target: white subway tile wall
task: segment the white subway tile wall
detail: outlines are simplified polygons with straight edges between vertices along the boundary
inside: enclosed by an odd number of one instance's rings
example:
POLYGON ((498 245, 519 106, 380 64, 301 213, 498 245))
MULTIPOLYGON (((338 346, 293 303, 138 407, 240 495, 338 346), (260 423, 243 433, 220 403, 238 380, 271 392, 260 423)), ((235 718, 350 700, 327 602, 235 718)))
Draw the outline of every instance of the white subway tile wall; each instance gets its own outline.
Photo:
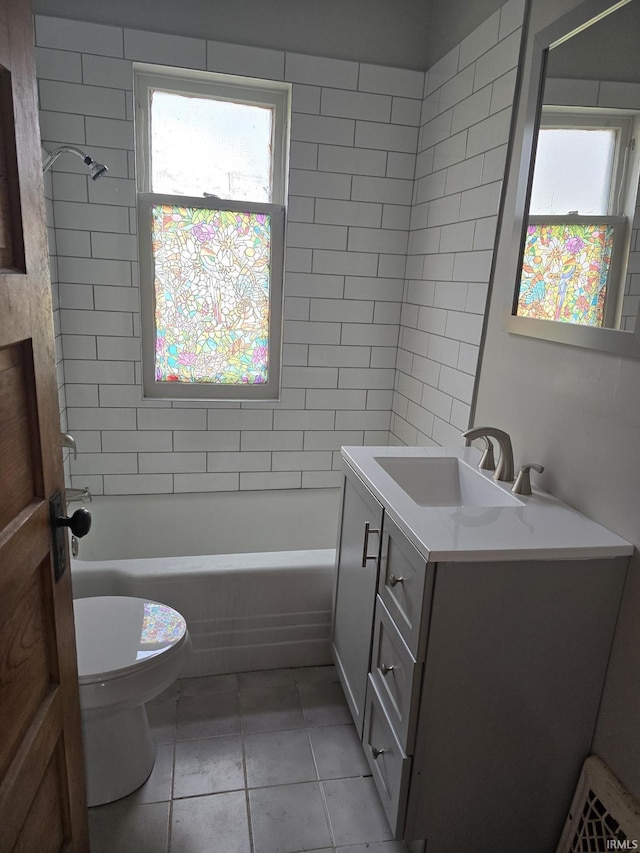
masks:
POLYGON ((413 201, 392 408, 390 444, 460 444, 460 432, 468 426, 489 281, 514 94, 524 8, 523 0, 510 0, 427 72, 419 133, 413 201))
POLYGON ((62 417, 78 438, 79 458, 70 465, 73 486, 89 484, 93 492, 109 494, 256 488, 330 487, 339 484, 337 452, 342 443, 387 442, 418 130, 424 84, 423 73, 181 37, 37 16, 36 46, 43 146, 50 150, 63 141, 85 147, 110 169, 108 177, 92 183, 78 158, 61 157, 52 174, 49 210, 59 351, 62 417), (132 61, 150 62, 282 80, 294 83, 285 293, 282 397, 279 403, 173 403, 141 399, 132 106, 132 61))
POLYGON ((79 455, 70 465, 71 484, 109 495, 218 490, 333 487, 339 483, 339 449, 342 444, 446 443, 467 424, 503 174, 522 0, 511 0, 426 75, 420 72, 36 16, 36 53, 43 146, 49 150, 64 142, 84 147, 110 168, 109 176, 92 183, 78 158, 62 157, 55 163, 48 195, 62 424, 77 436, 79 455), (132 88, 133 60, 288 81, 293 84, 293 102, 285 289, 282 394, 280 402, 216 403, 145 401, 141 391, 132 88))

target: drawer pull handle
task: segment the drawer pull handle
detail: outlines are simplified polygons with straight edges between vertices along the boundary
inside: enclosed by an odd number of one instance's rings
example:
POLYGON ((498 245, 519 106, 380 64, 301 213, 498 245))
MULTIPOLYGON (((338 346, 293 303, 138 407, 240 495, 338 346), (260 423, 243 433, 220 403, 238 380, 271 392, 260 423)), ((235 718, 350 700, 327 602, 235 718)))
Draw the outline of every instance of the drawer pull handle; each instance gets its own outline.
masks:
POLYGON ((394 670, 396 668, 393 665, 389 666, 384 663, 380 665, 380 669, 383 675, 384 676, 385 676, 390 672, 394 670))
POLYGON ((375 747, 371 746, 371 749, 374 760, 377 760, 379 756, 386 752, 385 751, 384 749, 379 749, 375 747))
POLYGON ((369 534, 374 533, 379 535, 380 531, 377 529, 370 528, 370 523, 366 522, 364 525, 364 535, 362 559, 362 567, 365 568, 368 560, 377 560, 377 554, 372 556, 367 555, 369 534))
POLYGON ((400 577, 396 576, 392 573, 389 577, 388 582, 391 587, 395 587, 398 583, 403 584, 405 578, 400 576, 400 577))

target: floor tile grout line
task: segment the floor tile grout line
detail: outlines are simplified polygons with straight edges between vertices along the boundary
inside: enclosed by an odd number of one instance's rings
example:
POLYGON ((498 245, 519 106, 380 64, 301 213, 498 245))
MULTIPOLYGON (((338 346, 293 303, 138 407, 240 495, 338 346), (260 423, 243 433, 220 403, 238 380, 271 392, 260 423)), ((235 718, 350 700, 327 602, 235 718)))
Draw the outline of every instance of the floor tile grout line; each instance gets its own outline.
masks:
MULTIPOLYGON (((168 826, 167 849, 167 853, 171 853, 172 840, 173 820, 174 791, 175 775, 176 743, 175 737, 172 746, 172 756, 171 775, 170 796, 169 807, 168 826)), ((177 699, 176 704, 176 728, 177 726, 177 699)))
POLYGON ((320 772, 316 756, 308 726, 305 729, 309 745, 316 774, 317 780, 319 782, 321 781, 320 776, 320 772))
MULTIPOLYGON (((176 743, 185 743, 200 740, 208 740, 235 735, 245 735, 272 734, 297 731, 301 731, 305 729, 322 729, 337 726, 349 727, 352 723, 332 722, 317 725, 307 725, 282 728, 272 729, 262 729, 254 731, 244 731, 241 729, 220 734, 208 735, 203 735, 195 737, 176 738, 176 743)), ((169 741, 164 742, 169 743, 169 741)))
MULTIPOLYGON (((240 735, 242 755, 244 782, 245 785, 244 790, 245 803, 247 819, 247 828, 249 840, 250 853, 254 853, 255 849, 249 790, 248 770, 246 756, 245 732, 241 729, 240 735)), ((240 698, 238 689, 238 704, 239 714, 241 713, 240 708, 240 698)))
MULTIPOLYGON (((261 791, 267 789, 292 787, 296 785, 356 780, 372 778, 372 774, 356 774, 345 776, 334 776, 323 778, 310 779, 300 782, 287 782, 239 788, 232 788, 214 791, 189 794, 182 796, 172 796, 171 801, 179 801, 196 799, 202 797, 215 796, 223 794, 236 793, 240 792, 244 790, 251 791, 261 791)), ((169 802, 169 800, 153 800, 157 803, 169 802)))
POLYGON ((329 831, 331 842, 331 849, 332 853, 335 853, 336 847, 335 837, 332 824, 330 818, 323 787, 320 771, 318 764, 309 729, 311 729, 307 724, 306 731, 318 780, 318 784, 325 817, 329 831))
POLYGON ((321 780, 319 783, 321 797, 326 820, 329 830, 331 841, 331 845, 334 850, 337 846, 334 830, 330 816, 323 783, 321 780))
POLYGON ((247 813, 247 820, 248 830, 250 849, 251 853, 255 853, 255 848, 253 826, 252 821, 251 806, 249 794, 249 790, 247 787, 245 790, 245 801, 247 813))
POLYGON ((168 826, 167 831, 167 853, 171 853, 173 829, 173 809, 174 801, 173 796, 169 802, 168 826))
MULTIPOLYGON (((178 744, 177 735, 177 730, 174 735, 172 755, 172 770, 171 779, 170 794, 172 802, 174 798, 175 789, 176 769, 176 764, 177 742, 178 744)), ((176 715, 176 722, 177 720, 177 713, 176 715)), ((176 723, 176 729, 177 727, 177 721, 176 723)))
POLYGON ((173 813, 175 798, 176 763, 177 732, 180 700, 182 695, 179 680, 176 684, 176 709, 174 725, 174 733, 172 748, 172 767, 170 793, 168 830, 167 845, 167 853, 171 853, 171 849, 173 845, 173 813))

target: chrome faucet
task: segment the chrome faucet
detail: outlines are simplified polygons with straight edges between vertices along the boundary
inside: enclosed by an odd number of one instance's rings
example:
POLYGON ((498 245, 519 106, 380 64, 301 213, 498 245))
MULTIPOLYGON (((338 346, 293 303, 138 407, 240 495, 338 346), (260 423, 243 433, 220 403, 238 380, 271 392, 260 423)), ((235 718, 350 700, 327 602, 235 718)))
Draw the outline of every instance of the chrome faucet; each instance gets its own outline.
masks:
POLYGON ((92 501, 92 496, 87 485, 83 488, 66 488, 65 492, 67 504, 69 502, 80 500, 84 503, 92 501))
MULTIPOLYGON (((510 482, 514 480, 514 466, 512 446, 510 436, 502 430, 492 427, 476 427, 462 433, 462 437, 464 437, 466 446, 469 446, 474 439, 483 438, 488 441, 489 437, 497 439, 500 449, 500 456, 493 476, 495 480, 510 482)), ((484 452, 482 460, 486 455, 486 451, 484 452)))

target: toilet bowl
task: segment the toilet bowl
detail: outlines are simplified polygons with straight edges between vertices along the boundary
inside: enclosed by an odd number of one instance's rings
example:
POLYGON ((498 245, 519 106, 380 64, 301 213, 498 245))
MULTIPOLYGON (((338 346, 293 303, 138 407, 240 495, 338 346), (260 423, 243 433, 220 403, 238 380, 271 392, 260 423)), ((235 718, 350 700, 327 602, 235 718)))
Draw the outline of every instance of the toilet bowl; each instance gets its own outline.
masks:
POLYGON ((80 702, 85 755, 88 806, 94 806, 113 801, 127 795, 144 783, 153 769, 155 752, 144 703, 161 693, 175 681, 186 664, 191 645, 185 620, 176 610, 154 601, 120 596, 100 596, 74 600, 80 702))

